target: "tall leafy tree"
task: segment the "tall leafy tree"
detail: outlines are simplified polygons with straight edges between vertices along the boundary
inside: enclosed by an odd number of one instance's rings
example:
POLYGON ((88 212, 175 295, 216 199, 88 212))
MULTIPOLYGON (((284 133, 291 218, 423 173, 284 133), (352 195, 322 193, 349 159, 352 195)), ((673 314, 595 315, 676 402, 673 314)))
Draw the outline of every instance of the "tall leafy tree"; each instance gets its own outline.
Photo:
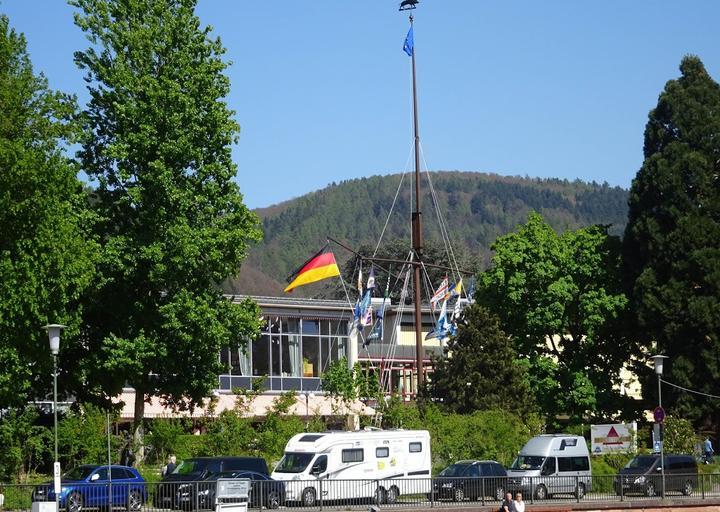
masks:
POLYGON ((259 328, 259 310, 249 301, 236 305, 224 300, 217 285, 237 272, 246 252, 248 242, 260 239, 257 217, 245 207, 235 179, 236 167, 231 158, 231 147, 236 141, 239 128, 225 101, 229 89, 223 45, 198 20, 195 0, 75 0, 77 25, 85 32, 92 46, 75 54, 77 65, 85 70, 91 99, 84 114, 83 147, 79 154, 88 176, 98 182, 95 205, 99 216, 98 233, 102 238, 101 284, 92 298, 92 315, 87 324, 88 349, 78 359, 92 361, 79 369, 88 373, 87 382, 98 384, 78 391, 114 396, 126 384, 136 389, 135 414, 136 436, 140 435, 146 398, 159 395, 174 407, 194 407, 217 385, 217 374, 222 370, 217 353, 223 346, 240 345, 259 328))
MULTIPOLYGON (((708 74, 698 56, 686 56, 680 66, 681 76, 667 83, 649 117, 645 130, 644 162, 632 184, 629 200, 629 219, 624 240, 624 263, 633 306, 637 316, 637 337, 649 344, 657 342, 656 350, 669 356, 667 378, 680 385, 716 395, 720 393, 720 86, 708 74)), ((720 422, 720 410, 718 401, 669 389, 662 395, 678 416, 717 427, 720 422)), ((648 386, 649 395, 654 392, 654 386, 648 386)))
POLYGON ((443 356, 434 361, 434 369, 429 386, 430 395, 437 398, 442 398, 443 402, 451 411, 466 414, 481 410, 504 409, 524 416, 535 408, 528 383, 527 368, 518 358, 512 342, 500 328, 498 319, 484 308, 474 305, 465 310, 465 321, 460 325, 456 336, 452 336, 445 347, 443 356))
POLYGON ((47 346, 47 336, 40 327, 49 322, 66 324, 68 328, 63 336, 62 356, 69 345, 76 343, 81 311, 78 306, 79 296, 92 281, 94 246, 86 237, 87 211, 82 187, 76 176, 76 169, 65 156, 64 148, 75 132, 72 121, 76 108, 74 98, 49 89, 45 78, 33 72, 24 37, 11 28, 7 17, 0 14, 0 358, 2 369, 0 376, 0 404, 4 407, 26 403, 28 399, 42 398, 50 387, 52 362, 47 346))
POLYGON ((627 299, 623 292, 620 277, 620 240, 608 234, 606 226, 592 226, 558 235, 538 214, 532 213, 525 224, 515 232, 500 238, 493 245, 494 255, 491 267, 480 276, 476 299, 500 317, 500 325, 512 339, 520 356, 526 359, 529 366, 531 386, 538 402, 551 419, 560 414, 569 414, 578 421, 585 416, 622 409, 623 401, 612 386, 620 383, 620 370, 633 349, 620 327, 626 313, 627 299))

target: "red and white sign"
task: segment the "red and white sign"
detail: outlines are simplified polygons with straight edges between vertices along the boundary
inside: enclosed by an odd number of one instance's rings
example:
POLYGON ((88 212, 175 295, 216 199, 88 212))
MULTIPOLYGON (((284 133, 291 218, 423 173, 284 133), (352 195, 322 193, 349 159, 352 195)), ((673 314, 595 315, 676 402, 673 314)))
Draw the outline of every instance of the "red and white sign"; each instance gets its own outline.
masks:
POLYGON ((627 452, 634 452, 636 448, 635 435, 637 430, 636 423, 627 424, 623 423, 618 424, 596 425, 591 425, 591 435, 592 453, 597 454, 620 451, 627 452))

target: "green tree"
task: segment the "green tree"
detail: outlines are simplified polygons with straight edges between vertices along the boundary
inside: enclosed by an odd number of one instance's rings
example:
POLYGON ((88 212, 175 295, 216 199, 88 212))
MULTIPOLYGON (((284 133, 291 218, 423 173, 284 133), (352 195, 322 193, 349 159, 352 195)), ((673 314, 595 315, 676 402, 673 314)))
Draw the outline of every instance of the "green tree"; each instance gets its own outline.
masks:
POLYGON ((28 473, 35 471, 47 464, 51 456, 53 438, 51 430, 43 426, 37 425, 39 415, 37 410, 33 407, 27 407, 23 409, 14 409, 7 412, 0 423, 0 445, 4 447, 0 452, 0 479, 4 481, 18 480, 22 482, 28 473))
POLYGON ((498 239, 492 246, 495 252, 491 267, 480 276, 476 300, 499 316, 502 329, 511 337, 520 356, 528 361, 531 387, 542 410, 552 418, 561 413, 568 414, 577 422, 589 414, 609 414, 622 408, 623 400, 612 386, 618 383, 620 370, 632 351, 632 345, 621 328, 626 312, 627 300, 622 291, 620 276, 620 243, 617 237, 610 236, 605 226, 591 226, 557 235, 539 214, 533 213, 519 230, 498 239))
MULTIPOLYGON (((627 281, 637 321, 637 337, 649 346, 656 341, 656 351, 669 356, 666 378, 680 385, 715 395, 720 393, 720 249, 720 85, 709 76, 699 58, 687 55, 680 65, 681 77, 668 82, 649 118, 645 129, 644 162, 632 184, 629 200, 629 218, 624 239, 624 261, 627 281)), ((664 401, 674 413, 701 425, 718 428, 720 417, 719 401, 670 389, 663 396, 664 401)), ((654 399, 651 379, 646 386, 648 398, 654 399)))
POLYGON ((686 419, 668 416, 664 422, 664 453, 693 454, 697 440, 692 424, 686 419))
POLYGON ((86 326, 87 350, 76 354, 91 386, 77 390, 81 398, 88 395, 116 395, 125 384, 135 388, 135 437, 140 437, 145 401, 149 396, 160 396, 173 407, 184 408, 200 403, 216 383, 222 367, 217 355, 222 346, 241 346, 259 328, 259 314, 255 303, 233 304, 223 298, 217 285, 238 271, 249 242, 260 239, 257 217, 246 208, 234 179, 237 169, 231 158, 231 147, 236 141, 239 128, 225 102, 229 89, 223 46, 197 18, 194 0, 74 0, 77 24, 87 35, 91 47, 74 55, 78 66, 85 70, 91 98, 84 113, 83 147, 79 153, 85 173, 98 184, 94 204, 100 219, 96 228, 102 239, 101 281, 90 300, 91 310, 86 326))
POLYGON ((444 350, 443 356, 435 359, 433 364, 434 369, 430 383, 430 396, 441 398, 450 411, 466 414, 481 410, 498 409, 510 410, 519 415, 525 415, 533 409, 533 402, 527 379, 527 368, 517 360, 517 354, 511 340, 499 327, 498 319, 484 308, 473 305, 466 309, 464 322, 460 324, 457 335, 450 338, 444 350))
POLYGON ((52 383, 52 361, 47 346, 47 335, 40 329, 46 323, 62 323, 68 326, 63 335, 62 356, 70 345, 77 344, 82 312, 78 298, 93 280, 95 246, 87 237, 88 213, 83 192, 74 167, 65 156, 64 148, 76 132, 72 118, 75 112, 75 98, 50 90, 44 77, 33 73, 24 37, 11 28, 7 16, 0 15, 0 359, 3 368, 0 377, 0 403, 4 407, 23 404, 30 400, 45 396, 52 383))

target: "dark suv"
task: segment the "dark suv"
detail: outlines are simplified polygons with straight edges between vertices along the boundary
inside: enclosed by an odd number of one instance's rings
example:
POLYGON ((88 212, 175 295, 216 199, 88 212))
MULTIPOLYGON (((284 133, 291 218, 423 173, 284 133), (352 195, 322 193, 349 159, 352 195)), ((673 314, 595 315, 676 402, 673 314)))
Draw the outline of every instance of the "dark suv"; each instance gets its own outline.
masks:
POLYGON ((468 498, 472 500, 487 496, 491 496, 498 500, 503 500, 507 482, 507 472, 498 462, 485 460, 481 461, 475 460, 461 460, 444 469, 433 482, 433 490, 436 499, 451 499, 455 501, 462 501, 468 498))
MULTIPOLYGON (((637 455, 621 470, 614 483, 616 495, 638 493, 648 496, 660 495, 662 491, 662 468, 660 462, 660 456, 656 454, 637 455)), ((665 491, 678 491, 690 496, 697 485, 697 463, 694 457, 690 455, 664 455, 665 491)))
POLYGON ((198 487, 194 482, 206 480, 214 474, 221 473, 244 471, 249 471, 269 476, 268 468, 265 459, 258 457, 199 457, 183 460, 172 473, 165 476, 158 487, 153 501, 155 506, 159 508, 176 508, 187 507, 192 508, 195 504, 183 499, 182 495, 187 493, 188 488, 198 487))

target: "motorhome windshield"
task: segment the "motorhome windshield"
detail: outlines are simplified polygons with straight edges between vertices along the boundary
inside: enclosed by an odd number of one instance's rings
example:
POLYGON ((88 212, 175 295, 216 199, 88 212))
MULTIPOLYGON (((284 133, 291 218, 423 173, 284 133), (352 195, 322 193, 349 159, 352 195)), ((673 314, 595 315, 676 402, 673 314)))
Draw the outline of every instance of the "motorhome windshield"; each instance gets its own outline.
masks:
POLYGON ((538 456, 527 456, 519 455, 515 460, 509 469, 516 470, 539 470, 541 467, 546 457, 538 456))
POLYGON ((464 476, 466 472, 470 466, 470 464, 453 464, 440 472, 439 476, 450 477, 457 477, 464 476))
POLYGON ((315 454, 311 453, 285 453, 285 454, 276 468, 274 472, 283 473, 301 473, 306 469, 315 454))
POLYGON ((653 465, 657 458, 650 456, 637 456, 631 460, 625 467, 631 469, 645 469, 649 468, 653 465))

